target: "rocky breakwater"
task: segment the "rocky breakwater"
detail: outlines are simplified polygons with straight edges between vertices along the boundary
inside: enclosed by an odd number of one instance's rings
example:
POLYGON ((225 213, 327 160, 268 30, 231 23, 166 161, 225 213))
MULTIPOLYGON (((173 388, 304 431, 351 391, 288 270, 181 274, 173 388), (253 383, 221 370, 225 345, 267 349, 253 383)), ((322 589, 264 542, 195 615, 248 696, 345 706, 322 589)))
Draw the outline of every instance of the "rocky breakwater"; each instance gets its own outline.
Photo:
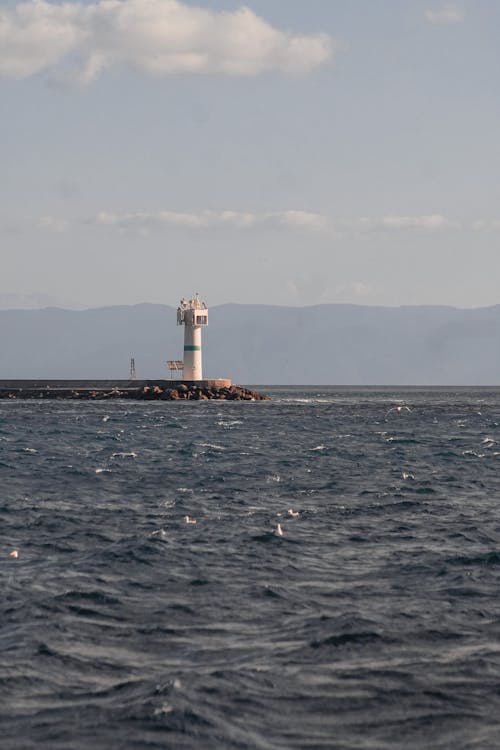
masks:
POLYGON ((220 400, 243 401, 248 401, 269 400, 270 396, 239 386, 233 385, 225 387, 211 386, 199 386, 195 384, 182 384, 173 388, 165 388, 161 386, 144 386, 136 397, 143 400, 208 400, 215 399, 220 400))
POLYGON ((178 401, 183 400, 205 400, 252 401, 269 400, 269 396, 257 392, 240 386, 232 385, 222 386, 214 384, 202 385, 187 383, 168 385, 164 383, 156 383, 149 381, 147 385, 143 384, 111 387, 107 385, 106 387, 80 383, 77 387, 58 386, 51 385, 39 386, 29 385, 0 387, 0 399, 42 399, 103 400, 112 400, 117 399, 178 401))

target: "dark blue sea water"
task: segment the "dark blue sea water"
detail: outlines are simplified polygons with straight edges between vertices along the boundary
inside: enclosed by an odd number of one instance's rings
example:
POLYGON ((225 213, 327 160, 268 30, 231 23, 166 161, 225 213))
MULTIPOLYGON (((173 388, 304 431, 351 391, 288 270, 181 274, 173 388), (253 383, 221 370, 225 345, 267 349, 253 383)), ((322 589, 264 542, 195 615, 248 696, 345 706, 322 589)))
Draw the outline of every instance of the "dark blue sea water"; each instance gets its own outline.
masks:
POLYGON ((193 749, 231 750, 473 748, 500 748, 500 389, 319 389, 269 389, 272 402, 0 402, 0 745, 2 750, 193 749))

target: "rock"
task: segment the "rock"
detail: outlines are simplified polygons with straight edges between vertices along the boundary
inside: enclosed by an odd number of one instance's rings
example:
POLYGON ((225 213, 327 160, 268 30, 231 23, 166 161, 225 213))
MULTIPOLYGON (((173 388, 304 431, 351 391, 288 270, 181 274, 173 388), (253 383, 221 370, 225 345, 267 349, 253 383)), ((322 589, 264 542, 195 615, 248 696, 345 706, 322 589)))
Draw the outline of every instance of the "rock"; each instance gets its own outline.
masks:
POLYGON ((79 390, 61 387, 56 388, 44 387, 28 387, 11 390, 7 388, 0 389, 0 398, 21 399, 72 399, 87 400, 124 399, 149 400, 223 400, 248 401, 269 400, 269 396, 235 385, 229 387, 212 385, 210 387, 197 385, 196 383, 181 383, 175 387, 169 388, 166 384, 153 383, 149 385, 129 387, 124 391, 115 386, 110 390, 102 390, 90 384, 87 388, 84 384, 79 390))

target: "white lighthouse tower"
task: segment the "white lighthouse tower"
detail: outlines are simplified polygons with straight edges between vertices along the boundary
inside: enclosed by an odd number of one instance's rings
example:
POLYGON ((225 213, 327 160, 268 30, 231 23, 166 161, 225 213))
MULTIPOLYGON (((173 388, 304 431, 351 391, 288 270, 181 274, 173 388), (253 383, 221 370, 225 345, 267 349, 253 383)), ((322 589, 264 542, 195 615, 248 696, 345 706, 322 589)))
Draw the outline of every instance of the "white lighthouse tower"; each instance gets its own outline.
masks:
POLYGON ((197 292, 194 297, 188 301, 184 298, 181 299, 180 304, 177 310, 177 325, 184 325, 184 361, 183 372, 184 380, 191 381, 195 381, 202 380, 202 361, 201 338, 201 328, 208 325, 208 310, 205 302, 201 302, 197 292))

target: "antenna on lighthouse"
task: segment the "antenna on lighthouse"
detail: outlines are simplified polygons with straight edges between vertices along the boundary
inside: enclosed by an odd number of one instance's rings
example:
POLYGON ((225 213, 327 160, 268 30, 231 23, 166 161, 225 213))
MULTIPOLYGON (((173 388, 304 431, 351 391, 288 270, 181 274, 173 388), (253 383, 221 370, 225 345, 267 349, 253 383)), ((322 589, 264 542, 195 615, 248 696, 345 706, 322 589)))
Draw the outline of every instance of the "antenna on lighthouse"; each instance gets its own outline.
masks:
POLYGON ((184 297, 180 301, 180 305, 177 309, 177 325, 184 325, 184 361, 183 370, 184 380, 196 381, 203 379, 202 368, 201 328, 208 325, 208 309, 205 302, 200 302, 198 292, 194 297, 188 301, 184 297))

